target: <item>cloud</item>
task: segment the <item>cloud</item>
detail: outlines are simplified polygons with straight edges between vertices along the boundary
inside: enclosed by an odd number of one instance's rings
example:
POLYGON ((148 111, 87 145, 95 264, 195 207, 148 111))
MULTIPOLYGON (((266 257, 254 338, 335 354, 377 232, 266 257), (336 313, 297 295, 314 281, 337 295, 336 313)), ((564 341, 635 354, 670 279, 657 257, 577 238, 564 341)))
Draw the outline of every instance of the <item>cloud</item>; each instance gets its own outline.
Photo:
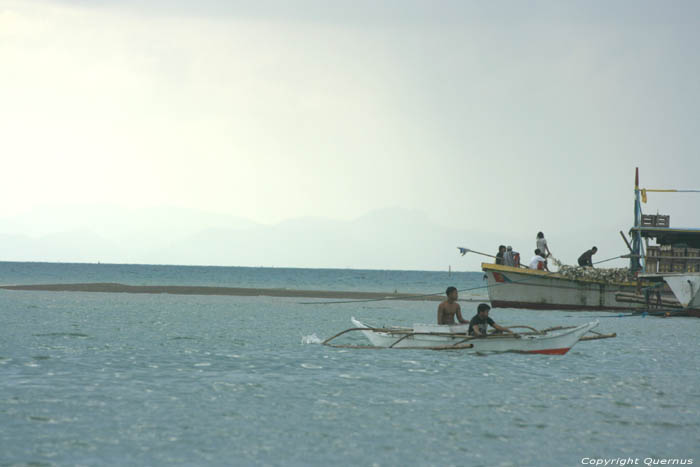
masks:
MULTIPOLYGON (((588 226, 613 235, 630 224, 632 172, 640 165, 644 185, 665 188, 693 188, 698 167, 695 114, 699 99, 696 6, 690 2, 671 10, 649 3, 601 5, 584 3, 478 4, 443 2, 438 9, 425 2, 307 2, 304 8, 284 2, 159 2, 3 2, 0 8, 0 126, 4 131, 1 160, 9 175, 2 185, 0 215, 27 212, 40 205, 109 204, 130 208, 170 205, 229 214, 266 224, 308 216, 348 221, 380 207, 395 206, 421 210, 453 228, 500 233, 504 238, 543 230, 561 235, 588 226)), ((674 225, 697 225, 696 201, 693 197, 654 198, 645 209, 671 213, 674 225)))

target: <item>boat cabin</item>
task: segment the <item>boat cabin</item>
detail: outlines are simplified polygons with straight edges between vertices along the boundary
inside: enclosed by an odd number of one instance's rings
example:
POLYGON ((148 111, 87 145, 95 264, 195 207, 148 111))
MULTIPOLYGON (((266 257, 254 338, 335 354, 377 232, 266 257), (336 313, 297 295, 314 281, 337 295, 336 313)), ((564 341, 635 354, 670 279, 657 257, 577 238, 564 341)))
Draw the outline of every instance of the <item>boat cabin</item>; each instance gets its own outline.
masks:
POLYGON ((645 273, 688 272, 700 272, 700 229, 671 228, 669 215, 641 215, 641 226, 632 229, 637 230, 646 243, 645 268, 645 273), (657 245, 649 245, 650 240, 654 241, 657 245))

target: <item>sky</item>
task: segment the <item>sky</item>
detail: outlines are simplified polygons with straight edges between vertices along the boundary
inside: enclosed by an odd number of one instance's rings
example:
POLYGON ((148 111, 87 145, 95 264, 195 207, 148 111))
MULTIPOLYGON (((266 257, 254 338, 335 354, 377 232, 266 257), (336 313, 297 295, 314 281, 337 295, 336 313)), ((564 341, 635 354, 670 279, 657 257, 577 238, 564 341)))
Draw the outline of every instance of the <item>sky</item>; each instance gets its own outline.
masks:
MULTIPOLYGON (((120 244, 161 237, 164 223, 176 232, 178 216, 187 211, 188 231, 261 225, 271 229, 297 219, 329 220, 339 229, 382 211, 421 213, 426 227, 471 233, 484 244, 467 246, 489 252, 496 248, 482 236, 501 244, 517 238, 527 252, 536 231, 544 231, 571 261, 591 243, 605 244, 611 257, 623 245, 617 231, 629 229, 632 217, 634 167, 639 167, 644 188, 700 188, 699 122, 700 92, 700 4, 692 1, 662 2, 628 1, 607 2, 327 1, 28 1, 0 0, 0 162, 4 168, 0 192, 0 233, 41 242, 42 236, 89 230, 120 244), (108 223, 97 216, 92 226, 78 219, 101 209, 116 216, 108 223)), ((651 195, 644 211, 670 214, 672 226, 700 226, 699 195, 651 195)), ((438 268, 453 258, 409 260, 357 251, 357 267, 438 268)), ((326 253, 286 259, 285 266, 346 267, 349 259, 326 253)), ((41 250, 46 259, 67 261, 77 259, 60 244, 41 250)), ((11 259, 41 259, 23 249, 0 252, 11 259)), ((376 238, 377 246, 395 241, 401 224, 376 238)), ((431 242, 447 242, 446 237, 425 235, 426 249, 433 252, 431 242)), ((251 264, 276 264, 263 250, 251 264)), ((308 235, 325 241, 310 221, 308 235)), ((164 255, 159 261, 177 263, 182 258, 164 255)), ((211 261, 194 253, 187 262, 211 261)), ((102 255, 120 263, 116 251, 102 255)), ((479 269, 476 259, 463 266, 479 269)), ((145 255, 128 261, 149 262, 145 255)))

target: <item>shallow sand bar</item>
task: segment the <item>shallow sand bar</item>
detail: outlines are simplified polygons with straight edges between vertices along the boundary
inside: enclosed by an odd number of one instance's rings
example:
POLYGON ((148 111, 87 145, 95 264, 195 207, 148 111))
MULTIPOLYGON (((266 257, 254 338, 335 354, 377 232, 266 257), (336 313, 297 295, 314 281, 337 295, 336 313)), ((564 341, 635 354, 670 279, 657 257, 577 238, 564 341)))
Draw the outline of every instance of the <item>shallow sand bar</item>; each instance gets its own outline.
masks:
MULTIPOLYGON (((0 286, 0 289, 11 290, 40 291, 128 293, 161 294, 202 295, 248 296, 290 297, 305 298, 372 300, 390 299, 395 300, 416 300, 441 301, 445 298, 443 293, 433 295, 352 291, 299 290, 291 289, 218 287, 208 286, 169 286, 157 285, 139 286, 114 283, 67 283, 65 284, 8 285, 0 286)), ((483 299, 467 299, 459 301, 486 301, 483 299)))

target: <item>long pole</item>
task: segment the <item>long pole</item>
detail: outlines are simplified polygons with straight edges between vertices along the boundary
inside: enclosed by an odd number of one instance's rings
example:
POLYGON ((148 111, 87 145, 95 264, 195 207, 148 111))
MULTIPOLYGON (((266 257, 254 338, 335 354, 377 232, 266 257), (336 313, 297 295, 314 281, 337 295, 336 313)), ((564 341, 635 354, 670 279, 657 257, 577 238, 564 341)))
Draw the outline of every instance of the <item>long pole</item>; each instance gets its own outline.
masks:
MULTIPOLYGON (((471 252, 477 254, 488 257, 495 258, 497 259, 497 256, 481 252, 467 248, 461 247, 457 247, 460 252, 463 256, 467 253, 471 252)), ((518 267, 528 269, 526 268, 528 267, 521 263, 518 267)))
POLYGON ((665 193, 669 192, 674 193, 700 193, 700 190, 677 189, 644 189, 644 191, 649 192, 656 192, 665 193))
POLYGON ((638 229, 641 224, 641 211, 640 200, 639 177, 639 170, 637 166, 635 173, 635 192, 634 215, 634 225, 636 229, 633 231, 632 238, 632 254, 630 257, 630 270, 633 272, 638 272, 641 268, 640 261, 641 239, 641 235, 638 229))

